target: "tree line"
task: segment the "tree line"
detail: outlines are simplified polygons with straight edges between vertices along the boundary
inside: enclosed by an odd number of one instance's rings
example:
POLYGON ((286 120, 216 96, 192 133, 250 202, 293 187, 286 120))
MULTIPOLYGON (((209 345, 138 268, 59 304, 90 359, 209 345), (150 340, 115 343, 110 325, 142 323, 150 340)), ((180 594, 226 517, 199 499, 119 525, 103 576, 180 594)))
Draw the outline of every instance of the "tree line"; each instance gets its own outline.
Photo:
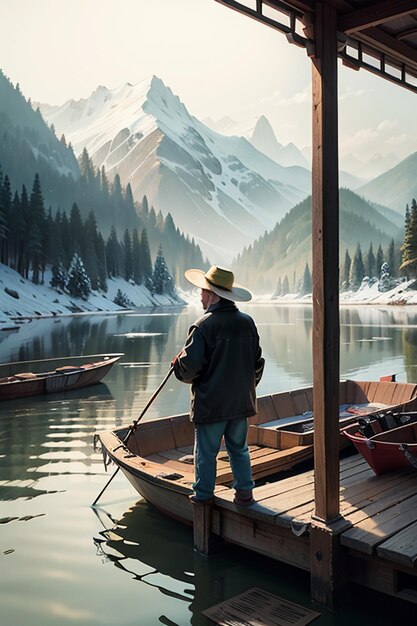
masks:
MULTIPOLYGON (((358 290, 364 280, 371 283, 379 281, 380 290, 388 290, 402 275, 406 278, 417 277, 417 204, 414 198, 410 207, 406 206, 404 239, 402 243, 396 243, 393 238, 385 251, 380 244, 375 253, 372 242, 364 255, 359 242, 357 246, 353 255, 346 249, 340 273, 340 291, 358 290)), ((298 293, 303 296, 312 292, 312 283, 311 274, 308 262, 307 262, 302 276, 298 279, 295 271, 290 279, 287 275, 278 278, 274 296, 284 296, 290 293, 298 293)))
MULTIPOLYGON (((59 209, 53 217, 51 206, 46 212, 39 175, 35 174, 30 195, 23 184, 20 195, 16 190, 13 195, 9 177, 0 171, 0 262, 14 269, 25 278, 36 284, 44 283, 47 266, 52 266, 52 286, 76 296, 87 298, 92 289, 107 292, 107 278, 121 277, 138 285, 143 284, 153 293, 175 294, 175 286, 166 264, 161 244, 153 266, 146 228, 125 229, 122 238, 118 238, 115 226, 111 227, 110 234, 106 241, 98 230, 94 211, 90 211, 86 219, 82 218, 78 205, 74 202, 69 216, 59 209)), ((167 218, 167 229, 171 224, 172 218, 167 218)), ((123 195, 116 185, 116 193, 123 195)))

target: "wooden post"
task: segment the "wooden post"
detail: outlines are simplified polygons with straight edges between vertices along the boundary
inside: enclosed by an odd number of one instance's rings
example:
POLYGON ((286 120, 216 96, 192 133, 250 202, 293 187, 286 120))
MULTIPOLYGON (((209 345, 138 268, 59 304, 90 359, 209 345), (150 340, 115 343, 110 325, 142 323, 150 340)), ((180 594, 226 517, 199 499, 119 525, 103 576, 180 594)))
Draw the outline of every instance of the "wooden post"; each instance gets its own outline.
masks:
POLYGON ((218 553, 222 547, 223 543, 221 538, 213 534, 213 501, 211 500, 207 502, 197 502, 193 501, 193 525, 194 547, 195 551, 207 557, 212 556, 218 553))
POLYGON ((317 2, 315 30, 316 54, 312 64, 313 112, 312 220, 313 228, 312 238, 313 258, 313 338, 314 406, 315 516, 326 522, 338 517, 339 513, 339 249, 338 154, 337 65, 336 11, 324 2, 317 2))
POLYGON ((337 11, 325 1, 317 1, 314 26, 315 55, 312 59, 313 141, 312 184, 313 318, 314 447, 315 485, 315 511, 310 533, 311 561, 311 591, 314 600, 331 607, 338 605, 340 585, 336 581, 341 565, 339 558, 341 552, 337 534, 333 532, 332 526, 340 517, 339 488, 339 276, 339 227, 337 65, 337 11))

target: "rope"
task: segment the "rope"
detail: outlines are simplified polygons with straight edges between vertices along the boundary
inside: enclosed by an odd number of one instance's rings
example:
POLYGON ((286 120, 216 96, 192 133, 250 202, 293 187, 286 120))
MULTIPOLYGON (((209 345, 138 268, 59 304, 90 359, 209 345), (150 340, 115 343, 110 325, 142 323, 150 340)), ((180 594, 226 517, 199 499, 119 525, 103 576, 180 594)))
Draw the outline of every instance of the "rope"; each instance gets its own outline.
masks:
POLYGON ((404 454, 404 455, 410 464, 414 469, 417 469, 417 458, 412 455, 408 449, 408 444, 404 443, 399 446, 399 448, 404 454))

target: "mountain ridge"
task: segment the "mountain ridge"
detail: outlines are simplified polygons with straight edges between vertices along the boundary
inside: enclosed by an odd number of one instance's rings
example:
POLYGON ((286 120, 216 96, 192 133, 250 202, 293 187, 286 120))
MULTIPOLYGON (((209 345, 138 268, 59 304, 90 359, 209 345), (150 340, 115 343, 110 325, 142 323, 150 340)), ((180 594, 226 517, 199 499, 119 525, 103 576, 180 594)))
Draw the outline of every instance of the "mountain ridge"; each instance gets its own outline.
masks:
POLYGON ((189 113, 184 104, 159 78, 153 76, 133 86, 125 85, 118 89, 94 91, 90 98, 51 109, 43 107, 44 114, 72 143, 76 152, 85 146, 97 167, 104 165, 109 176, 118 173, 124 183, 130 182, 135 198, 146 194, 150 202, 165 214, 169 211, 180 228, 194 237, 206 252, 214 252, 229 260, 241 248, 275 223, 293 204, 307 195, 311 184, 308 170, 282 167, 252 146, 247 139, 239 137, 225 137, 211 130, 189 113), (216 242, 216 246, 210 246, 209 240, 216 242))
MULTIPOLYGON (((312 226, 311 195, 287 213, 274 229, 260 238, 235 259, 233 266, 241 281, 257 294, 275 291, 278 278, 284 279, 285 274, 291 281, 295 273, 299 280, 302 276, 306 262, 311 266, 311 238, 312 226)), ((399 240, 401 236, 401 229, 398 216, 392 221, 377 208, 353 192, 347 189, 341 189, 339 194, 340 214, 340 258, 348 248, 353 256, 358 241, 364 253, 372 242, 375 253, 378 245, 388 246, 392 238, 399 240)))

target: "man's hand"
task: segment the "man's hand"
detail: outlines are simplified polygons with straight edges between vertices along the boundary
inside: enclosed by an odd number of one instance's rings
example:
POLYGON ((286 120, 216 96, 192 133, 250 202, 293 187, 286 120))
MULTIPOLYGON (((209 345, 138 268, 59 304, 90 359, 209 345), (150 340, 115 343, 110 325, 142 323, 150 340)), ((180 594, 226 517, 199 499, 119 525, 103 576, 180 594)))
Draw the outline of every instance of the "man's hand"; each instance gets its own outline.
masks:
POLYGON ((171 367, 174 367, 178 360, 183 354, 183 350, 181 350, 173 359, 171 362, 171 367))

